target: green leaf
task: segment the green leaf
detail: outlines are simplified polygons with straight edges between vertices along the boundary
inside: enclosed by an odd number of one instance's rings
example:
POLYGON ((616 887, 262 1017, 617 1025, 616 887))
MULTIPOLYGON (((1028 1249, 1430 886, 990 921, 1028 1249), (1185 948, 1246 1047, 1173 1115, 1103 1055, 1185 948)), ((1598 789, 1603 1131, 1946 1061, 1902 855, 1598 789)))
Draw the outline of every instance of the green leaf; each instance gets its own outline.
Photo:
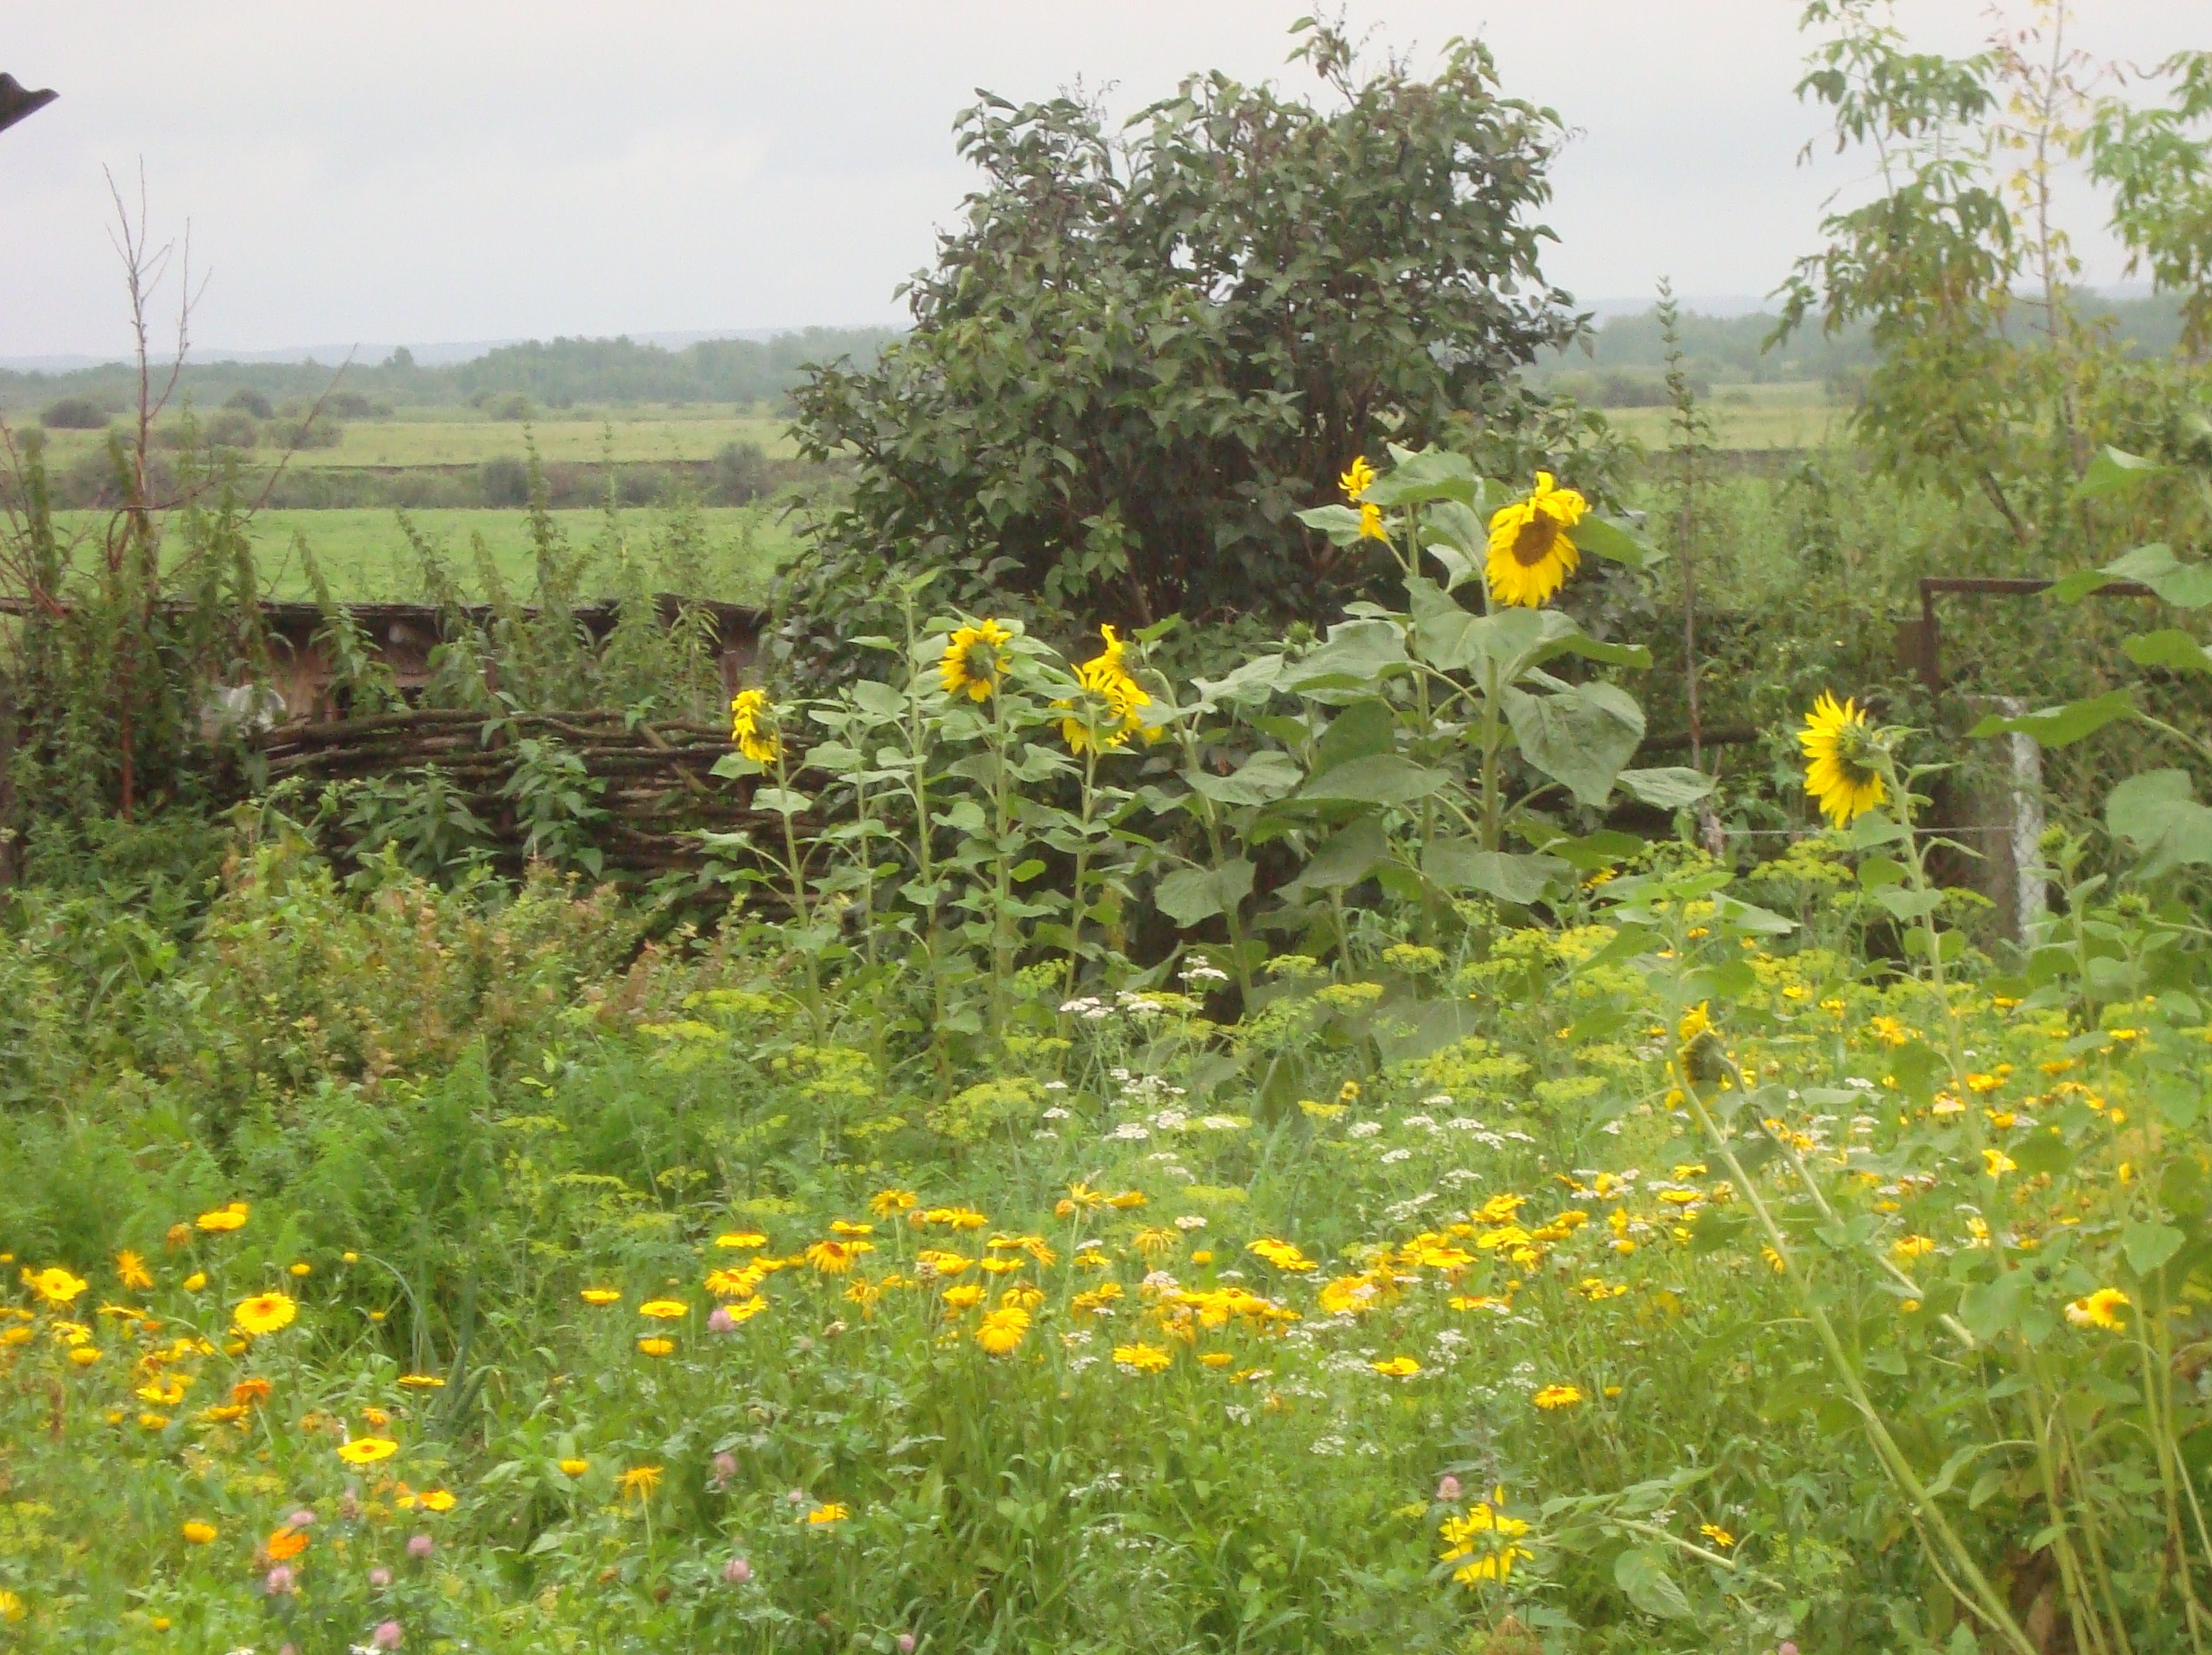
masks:
POLYGON ((1312 889, 1345 889, 1363 881, 1390 854, 1387 840, 1378 820, 1363 816, 1348 824, 1318 850, 1295 880, 1284 888, 1286 896, 1297 897, 1312 889))
POLYGON ((2148 1276, 2170 1260, 2186 1240, 2183 1231, 2173 1226, 2154 1221, 2136 1221, 2127 1224, 2122 1231, 2122 1245, 2130 1267, 2140 1276, 2148 1276))
POLYGON ((1304 780, 1304 774, 1289 754, 1271 748, 1252 754, 1231 776, 1218 776, 1201 771, 1189 772, 1186 778, 1193 790, 1219 803, 1232 806, 1261 805, 1287 795, 1304 780))
POLYGON ((1960 1298, 1958 1313, 1963 1325, 1976 1338, 1989 1342, 2023 1326, 2033 1283, 2030 1273, 2021 1268, 2002 1271, 1993 1280, 1969 1286, 1960 1298))
POLYGON ((2108 445, 2100 450, 2073 489, 2071 497, 2076 501, 2100 498, 2130 490, 2148 480, 2168 473, 2171 468, 2108 445))
POLYGON ((1386 621, 1365 620, 1344 622, 1331 628, 1325 641, 1299 660, 1286 666, 1284 672, 1285 687, 1302 694, 1319 689, 1371 688, 1387 674, 1407 665, 1404 633, 1398 625, 1386 621))
POLYGON ((1539 899, 1551 881, 1571 872, 1569 865, 1559 858, 1539 854, 1515 854, 1482 850, 1478 841, 1469 838, 1431 839, 1422 849, 1421 871, 1438 886, 1449 890, 1471 889, 1504 901, 1525 906, 1539 899))
POLYGON ((755 808, 784 814, 795 814, 802 813, 810 808, 812 801, 807 796, 796 791, 777 788, 762 788, 754 792, 752 801, 755 808))
POLYGON ((1395 754, 1376 754, 1351 760, 1309 780, 1294 797, 1311 802, 1349 802, 1384 807, 1401 805, 1438 792, 1450 779, 1445 772, 1419 766, 1395 754))
POLYGON ((1639 1547, 1628 1548, 1617 1557, 1613 1572, 1616 1583, 1636 1608, 1644 1613, 1663 1618, 1688 1618, 1692 1612, 1687 1599, 1655 1548, 1639 1547))
POLYGON ((1558 694, 1540 695, 1513 689, 1505 696, 1507 715, 1524 756, 1541 772, 1566 786, 1580 803, 1594 808, 1604 805, 1619 773, 1645 734, 1644 715, 1634 699, 1614 685, 1584 682, 1558 694))
POLYGON ((2212 563, 2182 562, 2163 543, 2151 543, 2131 551, 2104 567, 2104 573, 2116 579, 2134 581, 2148 587, 2162 601, 2187 610, 2212 605, 2212 563))
POLYGON ((2140 666, 2161 668, 2172 671, 2192 672, 2212 675, 2212 656, 2189 634, 2177 629, 2166 629, 2129 638, 2122 645, 2129 659, 2140 666))
POLYGON ((1332 543, 1341 546, 1356 543, 1361 537, 1362 515, 1355 508, 1341 503, 1297 511, 1294 515, 1299 522, 1326 535, 1332 543))
POLYGON ((1197 867, 1178 869, 1160 879, 1155 891, 1155 904, 1181 927, 1189 928, 1216 914, 1231 910, 1250 893, 1253 881, 1253 864, 1236 858, 1218 869, 1197 867))
POLYGON ((1467 457, 1433 447, 1413 452, 1391 445, 1395 465, 1367 489, 1364 499, 1385 508, 1445 500, 1471 503, 1477 496, 1482 482, 1467 457))
POLYGON ((2133 691, 2124 688, 2059 707, 2009 718, 1992 715, 1981 720, 1969 733, 1970 737, 1980 738, 2000 734, 2026 734, 2048 748, 2065 747, 2079 741, 2134 711, 2133 691))
POLYGON ((2145 859, 2136 871, 2143 878, 2154 878, 2180 866, 2212 864, 2212 811, 2195 801, 2189 774, 2178 769, 2163 769, 2133 775, 2115 788, 2106 801, 2106 821, 2112 834, 2136 847, 2145 859))
POLYGON ((1617 782, 1631 796, 1645 804, 1666 810, 1684 808, 1711 794, 1716 788, 1713 779, 1701 771, 1685 766, 1622 770, 1617 782))
POLYGON ((1577 549, 1638 569, 1649 569, 1663 560, 1663 555, 1638 532, 1613 518, 1587 514, 1570 533, 1577 549))

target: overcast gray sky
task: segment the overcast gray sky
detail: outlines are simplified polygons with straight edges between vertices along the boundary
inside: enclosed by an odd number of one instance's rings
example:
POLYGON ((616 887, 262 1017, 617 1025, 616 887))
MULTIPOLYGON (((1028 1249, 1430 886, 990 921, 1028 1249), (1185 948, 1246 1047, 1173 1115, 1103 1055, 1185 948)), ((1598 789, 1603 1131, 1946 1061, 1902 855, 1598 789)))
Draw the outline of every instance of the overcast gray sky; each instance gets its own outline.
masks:
MULTIPOLYGON (((814 0, 800 6, 735 0, 0 0, 0 67, 63 99, 0 138, 0 357, 115 350, 123 340, 103 164, 132 181, 143 160, 156 229, 191 228, 196 270, 211 277, 195 331, 204 345, 242 349, 897 321, 891 289, 922 263, 971 181, 951 150, 950 121, 980 85, 1016 99, 1048 95, 1079 77, 1133 110, 1199 68, 1300 83, 1304 66, 1284 67, 1287 26, 1304 0, 814 0)), ((1487 37, 1510 91, 1554 105, 1581 133, 1556 171, 1554 276, 1587 300, 1639 295, 1666 274, 1685 295, 1762 293, 1813 243, 1821 201, 1850 171, 1794 164, 1819 115, 1791 96, 1803 49, 1793 0, 1350 0, 1351 21, 1424 62, 1452 34, 1487 37)), ((2205 40, 2206 0, 2088 0, 2078 37, 2099 56, 2148 62, 2205 40)), ((1963 50, 1986 30, 1979 0, 1903 0, 1899 16, 1918 39, 1963 50)), ((2117 259, 2099 236, 2082 236, 2092 279, 2117 280, 2117 259)))

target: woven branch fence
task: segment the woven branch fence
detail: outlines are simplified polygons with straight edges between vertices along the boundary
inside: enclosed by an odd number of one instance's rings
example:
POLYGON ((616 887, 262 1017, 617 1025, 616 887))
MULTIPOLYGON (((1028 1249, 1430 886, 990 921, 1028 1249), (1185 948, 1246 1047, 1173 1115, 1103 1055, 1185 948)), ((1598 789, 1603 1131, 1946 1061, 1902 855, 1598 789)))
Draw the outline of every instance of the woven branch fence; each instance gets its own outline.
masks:
POLYGON ((339 781, 416 772, 435 764, 493 832, 519 856, 521 837, 511 800, 502 792, 513 777, 526 739, 558 741, 601 787, 595 804, 607 814, 595 833, 608 868, 641 874, 696 868, 704 859, 694 830, 734 831, 778 828, 781 818, 751 808, 754 780, 714 777, 714 764, 734 750, 725 728, 677 721, 635 721, 617 711, 499 715, 454 710, 421 710, 276 727, 257 742, 269 781, 339 781))

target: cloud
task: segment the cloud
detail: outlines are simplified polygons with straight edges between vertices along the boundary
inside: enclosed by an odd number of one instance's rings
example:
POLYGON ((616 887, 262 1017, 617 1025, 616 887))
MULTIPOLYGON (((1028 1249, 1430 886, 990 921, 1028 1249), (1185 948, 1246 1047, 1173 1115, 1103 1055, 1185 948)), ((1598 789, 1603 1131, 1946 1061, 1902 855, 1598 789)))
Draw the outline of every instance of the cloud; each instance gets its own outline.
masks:
MULTIPOLYGON (((380 342, 894 320, 893 286, 925 262, 972 181, 952 150, 952 117, 984 85, 1017 98, 1047 96, 1079 78, 1126 110, 1169 90, 1184 72, 1217 66, 1247 80, 1282 75, 1291 5, 1253 1, 827 1, 800 7, 719 0, 380 1, 302 7, 286 0, 119 0, 11 17, 6 68, 63 98, 0 140, 0 185, 17 252, 0 264, 0 355, 114 349, 122 336, 102 166, 146 170, 157 226, 192 222, 196 264, 213 270, 198 336, 245 349, 354 338, 380 342)), ((1541 8, 1496 0, 1354 0, 1355 24, 1383 20, 1374 43, 1428 57, 1452 33, 1478 33, 1495 49, 1508 90, 1555 106, 1579 133, 1557 169, 1555 276, 1589 297, 1645 293, 1662 273, 1691 295, 1763 292, 1815 241, 1821 200, 1853 175, 1833 161, 1800 169, 1796 154, 1820 122, 1790 94, 1803 49, 1790 0, 1551 0, 1541 8)), ((2093 51, 2151 60, 2187 43, 2180 10, 2152 0, 2101 0, 2080 31, 2093 51)), ((1917 0, 1903 20, 1948 50, 1973 45, 1977 8, 1917 0)), ((2109 248, 2084 225, 2093 276, 2117 275, 2109 248)))

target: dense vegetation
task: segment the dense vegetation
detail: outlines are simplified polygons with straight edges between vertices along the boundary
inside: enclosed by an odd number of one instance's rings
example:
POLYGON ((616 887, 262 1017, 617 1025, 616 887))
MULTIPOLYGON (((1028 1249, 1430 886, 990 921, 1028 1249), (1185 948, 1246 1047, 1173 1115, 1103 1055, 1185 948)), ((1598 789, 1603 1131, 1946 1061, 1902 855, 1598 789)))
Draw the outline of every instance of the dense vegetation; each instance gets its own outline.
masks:
MULTIPOLYGON (((865 362, 892 336, 887 329, 811 328, 761 339, 706 340, 675 349, 628 339, 560 338, 499 346, 463 362, 437 366, 421 365, 404 347, 381 361, 347 366, 341 392, 350 400, 329 410, 336 417, 369 417, 402 407, 435 407, 472 402, 521 418, 529 407, 561 410, 577 404, 713 402, 778 405, 806 376, 807 365, 851 359, 865 362)), ((11 414, 64 412, 49 425, 103 424, 131 406, 136 394, 136 367, 123 362, 55 373, 0 369, 0 410, 11 414)), ((192 361, 183 368, 178 393, 204 410, 230 404, 268 417, 276 404, 312 407, 330 389, 335 364, 192 361)))
MULTIPOLYGON (((1087 110, 986 105, 967 129, 995 166, 909 340, 800 392, 809 420, 881 415, 792 606, 794 655, 735 698, 713 786, 747 814, 664 879, 601 880, 601 800, 557 719, 587 706, 643 729, 721 700, 694 621, 663 626, 649 590, 712 578, 683 495, 636 541, 611 498, 601 545, 572 544, 526 465, 534 583, 471 612, 448 552, 418 533, 409 550, 441 615, 426 701, 491 742, 533 721, 495 825, 435 765, 311 788, 261 786, 251 728, 266 662, 239 466, 184 445, 176 498, 151 491, 151 447, 115 447, 121 508, 71 548, 35 453, 15 468, 3 553, 30 611, 10 634, 9 885, 0 914, 0 1630, 26 1650, 1432 1651, 1451 1655, 2196 1651, 2212 1633, 2212 933, 2211 408, 2202 357, 2204 56, 2115 103, 2069 106, 2049 58, 1918 54, 1863 4, 1816 0, 1812 96, 1890 160, 1880 194, 1839 206, 1784 318, 1870 352, 1844 443, 1754 475, 1718 454, 1688 322, 1660 312, 1668 445, 1641 469, 1604 419, 1508 376, 1566 325, 1531 258, 1451 270, 1438 314, 1495 360, 1464 385, 1382 282, 1348 282, 1331 352, 1250 352, 1370 395, 1325 449, 1292 392, 1203 379, 1207 329, 1293 255, 1274 243, 1194 288, 1186 263, 1103 256, 1051 291, 1058 180, 1111 239, 1197 190, 1207 227, 1273 226, 1265 168, 1338 188, 1342 235, 1468 180, 1327 164, 1399 126, 1408 155, 1510 161, 1495 208, 1529 237, 1551 123, 1498 95, 1478 52, 1363 76, 1330 30, 1301 34, 1325 84, 1314 107, 1210 80, 1158 112, 1139 174, 1082 161, 1087 110), (2175 351, 2131 349, 2074 289, 1992 123, 2031 107, 2080 141, 2190 329, 2175 351), (1214 528, 1166 568, 1047 528, 1142 455, 1145 396, 1181 432, 1202 389, 1250 452, 1163 475, 1214 528), (1892 608, 1930 568, 2062 578, 1957 639, 1936 694, 1897 653, 1892 608), (1119 315, 1189 319, 1174 383, 1020 354, 1009 314, 1109 342, 1119 315), (2027 867, 2008 915, 1975 887, 1994 826, 2027 867), (595 565, 624 588, 613 634, 582 632, 571 608, 595 565), (920 372, 1001 374, 998 407, 920 372), (1050 453, 1051 415, 1099 441, 1050 453)), ((325 598, 322 635, 354 713, 404 717, 360 621, 325 598)))

